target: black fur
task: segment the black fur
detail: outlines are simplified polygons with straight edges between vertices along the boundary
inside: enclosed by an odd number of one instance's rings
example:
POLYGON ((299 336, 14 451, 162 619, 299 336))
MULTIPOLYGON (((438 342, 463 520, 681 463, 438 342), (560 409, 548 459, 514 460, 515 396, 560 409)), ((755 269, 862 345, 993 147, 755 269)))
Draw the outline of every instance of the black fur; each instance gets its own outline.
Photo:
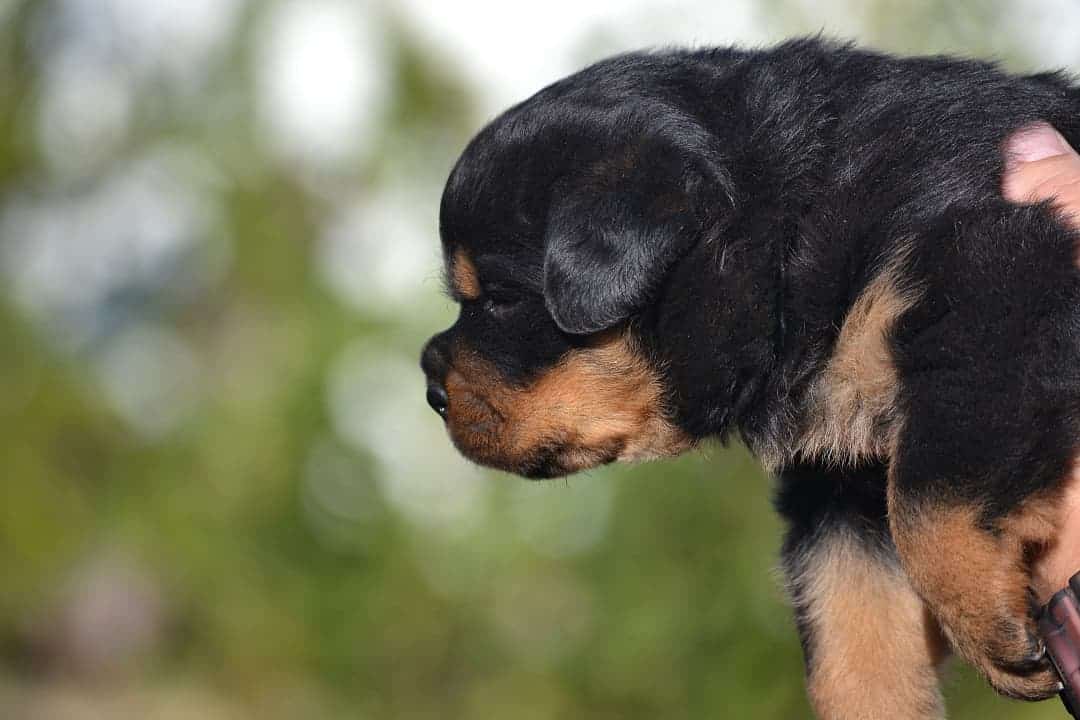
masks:
POLYGON ((737 434, 754 450, 784 457, 778 508, 792 523, 784 551, 790 566, 821 528, 846 523, 886 558, 895 553, 884 518, 887 469, 900 503, 972 504, 987 528, 1027 497, 1060 483, 1080 445, 1080 272, 1076 269, 1077 238, 1047 205, 1017 207, 1002 200, 1003 142, 1012 132, 1037 120, 1049 122, 1080 147, 1080 90, 1061 74, 1008 75, 990 63, 941 57, 898 58, 810 39, 755 51, 720 49, 630 54, 603 61, 546 88, 493 121, 471 142, 451 174, 442 202, 441 231, 447 259, 462 247, 475 261, 484 290, 482 298, 463 302, 460 320, 425 350, 425 369, 432 382, 441 382, 453 338, 466 338, 514 384, 527 384, 592 333, 628 323, 663 378, 674 423, 696 438, 737 434), (805 416, 808 387, 828 361, 846 315, 860 294, 888 262, 899 265, 899 279, 918 292, 918 302, 901 317, 891 339, 905 428, 890 467, 842 468, 800 457, 790 444, 805 416))

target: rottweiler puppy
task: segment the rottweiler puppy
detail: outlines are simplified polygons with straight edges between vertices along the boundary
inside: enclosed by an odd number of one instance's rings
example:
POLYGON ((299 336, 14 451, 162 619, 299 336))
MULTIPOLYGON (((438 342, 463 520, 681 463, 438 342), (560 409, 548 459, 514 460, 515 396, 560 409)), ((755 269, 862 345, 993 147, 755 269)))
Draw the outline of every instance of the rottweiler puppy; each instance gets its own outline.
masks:
POLYGON ((739 436, 778 477, 777 507, 790 524, 782 555, 806 659, 809 696, 823 718, 937 718, 944 714, 936 670, 950 648, 971 662, 1001 694, 1024 699, 1048 698, 1060 689, 1033 626, 1030 559, 1056 532, 1059 496, 1080 450, 1080 275, 1076 234, 1048 204, 1018 206, 1002 199, 1005 138, 1029 122, 1047 121, 1080 146, 1080 89, 1059 73, 1013 76, 988 63, 942 57, 898 58, 809 38, 762 50, 718 49, 633 53, 603 61, 548 87, 496 118, 472 140, 451 172, 442 200, 440 226, 449 290, 461 309, 454 326, 430 339, 422 354, 428 397, 460 451, 478 463, 534 478, 550 478, 606 463, 674 456, 705 438, 739 436))

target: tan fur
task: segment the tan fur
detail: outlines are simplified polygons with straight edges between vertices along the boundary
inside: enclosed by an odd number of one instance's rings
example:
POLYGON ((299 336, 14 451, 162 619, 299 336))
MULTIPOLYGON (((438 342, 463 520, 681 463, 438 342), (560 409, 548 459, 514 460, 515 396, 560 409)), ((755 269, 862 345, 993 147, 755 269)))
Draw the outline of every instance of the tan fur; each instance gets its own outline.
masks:
POLYGON ((455 290, 461 297, 467 300, 474 300, 480 297, 481 291, 478 275, 475 266, 464 250, 459 249, 454 253, 451 271, 451 279, 455 290))
POLYGON ((896 319, 915 302, 914 293, 899 291, 895 271, 884 272, 866 288, 851 308, 840 331, 833 355, 825 369, 813 383, 807 401, 807 415, 794 449, 805 458, 850 463, 886 457, 896 431, 897 374, 888 344, 888 338, 896 319))
POLYGON ((866 553, 853 536, 840 533, 817 547, 808 564, 806 582, 802 584, 806 616, 813 636, 813 649, 808 672, 808 694, 818 716, 824 720, 930 720, 944 717, 943 704, 938 685, 937 666, 948 653, 938 627, 900 569, 885 564, 866 553))
POLYGON ((1055 491, 1028 496, 1023 503, 1000 522, 1002 529, 1022 544, 1040 546, 1050 543, 1057 536, 1062 518, 1062 507, 1060 493, 1055 491))
POLYGON ((484 464, 514 470, 539 448, 558 447, 558 462, 567 472, 614 460, 640 460, 676 454, 689 448, 692 442, 665 418, 660 380, 623 334, 603 336, 591 347, 575 350, 533 383, 523 388, 510 387, 488 363, 467 350, 458 350, 445 384, 450 397, 448 421, 452 439, 466 455, 484 464))
POLYGON ((909 578, 936 613, 954 649, 977 667, 1000 692, 1015 696, 1037 695, 1056 684, 1056 677, 1049 669, 1025 676, 1009 672, 995 664, 998 657, 1018 661, 1034 652, 1028 590, 1030 580, 1028 563, 1032 549, 1048 543, 1057 531, 1057 514, 1052 497, 1031 498, 998 523, 994 533, 979 525, 978 508, 967 505, 952 507, 909 506, 898 500, 890 487, 889 512, 891 531, 909 578))
POLYGON ((1077 462, 1080 458, 1074 456, 1070 471, 1054 496, 1041 497, 1039 504, 1051 515, 1048 519, 1044 513, 1036 513, 1037 521, 1035 532, 1046 532, 1041 526, 1047 522, 1055 529, 1051 531, 1052 538, 1043 545, 1041 562, 1033 569, 1033 585, 1037 591, 1040 604, 1048 602, 1054 594, 1066 584, 1067 580, 1077 569, 1078 546, 1074 535, 1080 519, 1080 466, 1077 462))

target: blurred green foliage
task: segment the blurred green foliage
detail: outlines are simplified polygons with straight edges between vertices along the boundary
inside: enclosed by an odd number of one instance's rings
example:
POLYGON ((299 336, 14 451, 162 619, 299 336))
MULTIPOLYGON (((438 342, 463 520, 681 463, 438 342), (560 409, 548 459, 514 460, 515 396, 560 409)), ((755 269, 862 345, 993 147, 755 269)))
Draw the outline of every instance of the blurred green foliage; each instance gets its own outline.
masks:
MULTIPOLYGON (((782 530, 769 505, 769 481, 742 448, 715 448, 677 461, 600 471, 538 486, 493 473, 484 476, 486 514, 461 528, 424 526, 390 503, 378 457, 341 437, 328 406, 333 366, 349 347, 386 348, 412 358, 426 334, 448 324, 452 312, 431 281, 414 290, 428 299, 394 317, 366 314, 344 304, 318 276, 313 245, 330 202, 258 143, 246 57, 262 4, 244 8, 238 31, 198 95, 176 100, 152 85, 141 90, 123 152, 167 140, 199 148, 219 165, 221 226, 208 242, 229 242, 225 274, 188 303, 149 303, 141 311, 178 334, 200 360, 194 412, 165 436, 148 438, 134 431, 111 407, 96 377, 96 351, 65 351, 8 295, 0 294, 0 690, 0 716, 26 718, 516 718, 808 718, 797 638, 773 568, 782 530), (304 479, 314 462, 332 467, 362 500, 362 512, 311 519, 304 479), (101 657, 65 638, 79 624, 106 617, 119 629, 97 628, 106 640, 123 633, 125 613, 147 612, 150 638, 101 657), (85 577, 104 571, 106 591, 121 593, 102 614, 78 620, 85 577)), ((434 187, 479 122, 471 89, 414 37, 400 15, 385 13, 385 33, 393 50, 384 71, 394 92, 375 151, 365 166, 320 181, 364 193, 403 173, 434 187)), ((0 191, 6 201, 52 183, 33 130, 40 76, 28 42, 49 3, 9 3, 0 36, 0 191)), ((866 36, 897 48, 1014 53, 987 30, 997 6, 882 2, 860 9, 870 23, 866 36)), ((947 692, 952 718, 1061 717, 1053 703, 1031 708, 997 698, 966 670, 957 670, 947 692)), ((797 3, 772 2, 780 31, 815 31, 821 24, 797 3)), ((399 403, 423 406, 419 371, 406 379, 417 391, 399 403)), ((434 451, 417 440, 417 458, 434 451)))

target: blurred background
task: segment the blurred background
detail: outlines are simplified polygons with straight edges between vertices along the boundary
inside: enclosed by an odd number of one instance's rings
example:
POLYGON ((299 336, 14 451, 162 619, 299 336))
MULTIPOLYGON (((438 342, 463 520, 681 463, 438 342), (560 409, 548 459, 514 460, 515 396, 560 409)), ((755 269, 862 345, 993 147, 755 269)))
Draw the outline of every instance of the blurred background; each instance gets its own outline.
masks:
MULTIPOLYGON (((1013 70, 1080 66, 1080 4, 1074 0, 967 2, 920 0, 716 0, 510 3, 496 0, 0 0, 0 718, 43 720, 377 718, 808 718, 797 638, 773 568, 780 539, 767 478, 741 448, 717 448, 673 462, 609 469, 541 485, 477 469, 455 455, 425 397, 416 357, 423 339, 453 322, 454 308, 440 293, 436 210, 442 182, 468 137, 500 109, 588 62, 620 50, 670 44, 760 44, 816 31, 902 52, 951 52, 998 58, 1013 70)), ((960 667, 947 687, 952 718, 1061 718, 1057 703, 1028 706, 1000 699, 960 667)))

